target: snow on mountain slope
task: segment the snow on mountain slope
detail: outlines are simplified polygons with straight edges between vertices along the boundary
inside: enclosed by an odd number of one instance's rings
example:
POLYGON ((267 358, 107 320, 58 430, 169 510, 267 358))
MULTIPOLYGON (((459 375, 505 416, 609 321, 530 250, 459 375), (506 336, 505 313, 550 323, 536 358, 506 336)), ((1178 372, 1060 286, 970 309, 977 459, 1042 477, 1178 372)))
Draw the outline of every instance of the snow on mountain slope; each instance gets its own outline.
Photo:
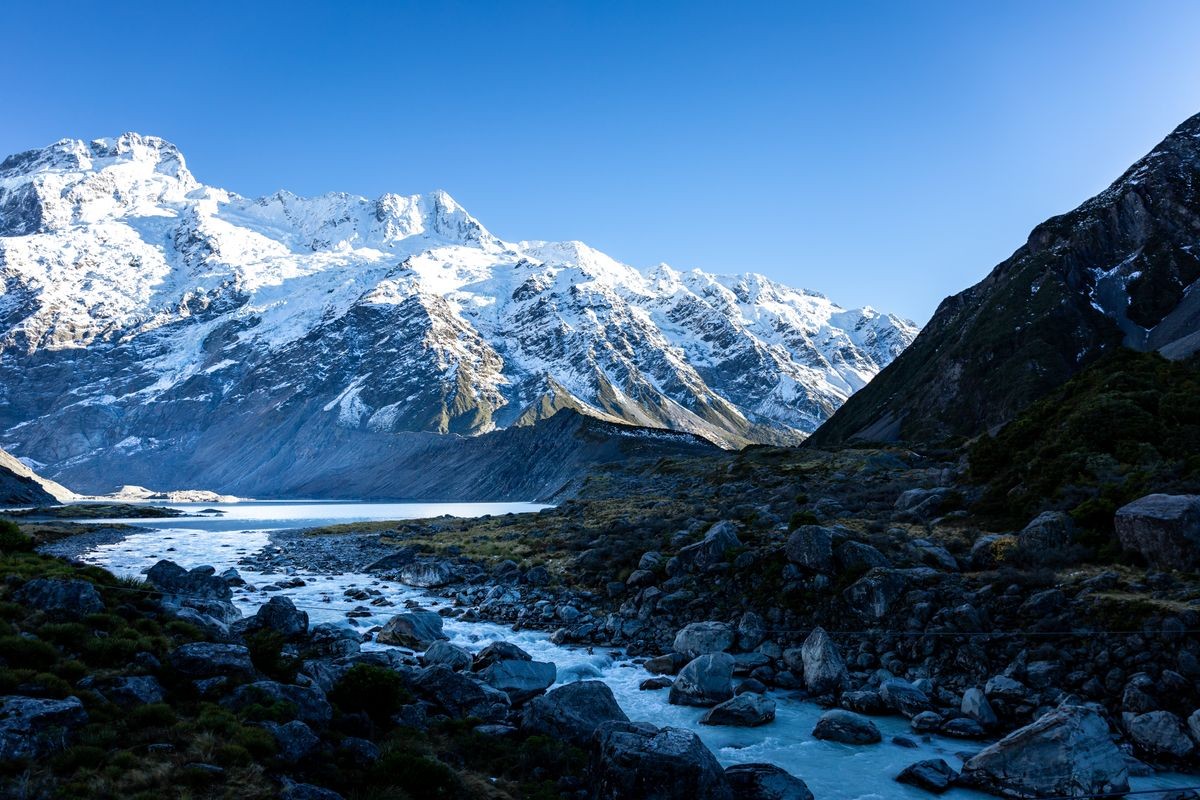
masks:
MULTIPOLYGON (((97 466, 111 451, 192 455, 247 430, 271 427, 277 439, 263 446, 294 446, 298 432, 326 425, 381 434, 412 432, 474 434, 533 422, 566 407, 613 421, 693 432, 725 446, 800 440, 908 345, 917 332, 912 323, 868 309, 844 310, 816 293, 787 288, 758 275, 718 276, 661 266, 640 272, 578 242, 501 242, 444 192, 372 200, 340 193, 305 199, 286 192, 252 200, 196 181, 177 148, 160 138, 129 134, 90 142, 67 140, 5 159, 0 174, 0 442, 87 490, 102 488, 97 466)), ((251 470, 264 460, 242 455, 251 470)))

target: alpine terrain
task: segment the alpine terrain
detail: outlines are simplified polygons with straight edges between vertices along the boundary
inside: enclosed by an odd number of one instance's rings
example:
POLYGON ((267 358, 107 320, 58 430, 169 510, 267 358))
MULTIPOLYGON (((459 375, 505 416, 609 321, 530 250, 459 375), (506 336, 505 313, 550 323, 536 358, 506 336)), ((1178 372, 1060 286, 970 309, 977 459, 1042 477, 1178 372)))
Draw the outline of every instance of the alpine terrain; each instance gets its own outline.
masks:
POLYGON ((978 284, 943 301, 929 324, 908 350, 830 420, 809 444, 830 445, 856 438, 871 440, 935 440, 951 436, 971 436, 1002 424, 1119 345, 1181 361, 1200 350, 1200 294, 1194 291, 1200 276, 1200 114, 1187 120, 1107 189, 1069 213, 1050 219, 1033 230, 1027 242, 978 284))
POLYGON ((565 408, 612 423, 689 432, 724 447, 800 442, 906 347, 917 333, 912 323, 870 309, 844 310, 819 294, 787 288, 754 273, 728 277, 657 267, 640 272, 578 242, 502 242, 444 193, 369 199, 340 193, 305 199, 285 192, 252 200, 196 181, 177 148, 162 139, 129 133, 114 139, 68 140, 6 158, 0 173, 0 443, 80 492, 102 492, 131 481, 162 489, 201 487, 236 493, 305 491, 362 496, 367 489, 411 497, 404 484, 438 435, 471 436, 534 424, 565 408), (397 471, 384 487, 356 483, 382 452, 397 471))

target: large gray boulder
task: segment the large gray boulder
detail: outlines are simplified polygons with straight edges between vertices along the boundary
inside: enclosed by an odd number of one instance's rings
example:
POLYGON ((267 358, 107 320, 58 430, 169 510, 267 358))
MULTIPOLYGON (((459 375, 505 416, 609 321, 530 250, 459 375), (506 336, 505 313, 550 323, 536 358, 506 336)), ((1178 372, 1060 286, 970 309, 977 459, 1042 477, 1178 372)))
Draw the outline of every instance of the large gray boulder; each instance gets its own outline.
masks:
POLYGON ((217 575, 214 566, 198 566, 189 571, 168 560, 161 560, 147 571, 147 580, 162 593, 162 607, 169 613, 176 613, 183 609, 190 609, 223 625, 231 624, 241 618, 241 612, 232 602, 232 590, 226 581, 217 575))
POLYGON ((813 731, 814 738, 848 744, 870 744, 880 742, 882 737, 880 732, 872 721, 856 713, 841 709, 831 709, 821 715, 813 731))
POLYGON ((588 680, 560 686, 545 694, 530 701, 525 709, 521 725, 527 731, 566 741, 578 747, 584 747, 591 741, 597 729, 602 723, 614 721, 628 722, 628 718, 617 703, 610 687, 601 681, 588 680))
POLYGON ((1046 511, 1034 518, 1018 535, 1018 544, 1023 551, 1039 559, 1039 563, 1052 563, 1058 561, 1073 541, 1075 527, 1070 515, 1060 511, 1046 511))
POLYGON ((276 632, 287 639, 294 640, 304 637, 308 631, 309 621, 307 612, 296 608, 290 599, 281 595, 275 595, 258 609, 253 619, 255 627, 276 632))
POLYGON ((421 657, 422 665, 429 666, 444 664, 457 672, 468 671, 472 668, 473 657, 467 650, 452 644, 447 641, 441 640, 435 642, 429 646, 421 657))
POLYGON ((727 651, 732 647, 736 635, 732 626, 727 623, 716 621, 707 621, 688 624, 677 633, 673 645, 674 651, 684 654, 690 658, 694 658, 700 655, 727 651))
POLYGON ((896 778, 897 782, 917 786, 931 792, 940 794, 948 789, 958 779, 958 773, 941 758, 927 760, 908 765, 896 778))
POLYGON ((888 678, 880 683, 879 690, 882 699, 893 709, 906 717, 911 718, 931 708, 932 704, 928 695, 919 688, 907 681, 899 678, 888 678))
POLYGON ((1181 760, 1188 757, 1194 750, 1195 746, 1183 722, 1177 715, 1165 710, 1156 710, 1133 717, 1128 724, 1128 732, 1135 745, 1142 754, 1151 759, 1181 760))
POLYGON ((286 763, 294 764, 299 762, 312 753, 320 746, 320 740, 307 724, 299 720, 293 720, 285 724, 270 722, 260 723, 261 727, 269 731, 274 737, 277 747, 277 756, 286 763))
POLYGON ((80 700, 73 696, 60 700, 15 696, 0 697, 0 762, 21 759, 36 758, 62 748, 68 743, 72 730, 87 722, 87 715, 80 700))
POLYGON ((676 677, 669 694, 669 703, 676 705, 686 705, 704 707, 714 706, 733 697, 732 679, 734 664, 733 658, 724 652, 699 656, 683 667, 676 677))
POLYGON ((735 764, 726 768, 725 775, 733 792, 735 800, 814 800, 814 796, 803 781, 775 765, 762 763, 735 764))
POLYGON ((396 615, 389 620, 376 636, 376 641, 382 644, 394 645, 424 651, 436 641, 449 639, 443 632, 443 618, 434 611, 417 610, 396 615))
POLYGON ((191 678, 225 677, 235 679, 242 679, 252 677, 256 674, 248 648, 242 645, 234 644, 202 642, 195 642, 180 646, 169 655, 170 662, 179 672, 191 678))
POLYGON ((28 582, 15 593, 14 598, 20 603, 41 611, 53 613, 67 613, 81 616, 87 614, 101 612, 104 608, 104 604, 94 585, 90 582, 79 580, 47 579, 35 579, 28 582))
POLYGON ((721 521, 710 527, 701 541, 680 549, 674 560, 682 570, 687 572, 702 571, 715 564, 729 560, 731 551, 739 549, 742 545, 736 533, 736 525, 730 521, 721 521))
POLYGON ((746 692, 719 704, 708 710, 700 720, 700 724, 709 725, 747 727, 755 727, 774 721, 776 712, 776 705, 774 701, 752 692, 746 692))
POLYGON ((423 588, 435 588, 447 585, 460 579, 460 575, 451 562, 439 560, 422 560, 407 564, 400 569, 398 575, 400 581, 411 586, 423 588))
POLYGON ((332 707, 327 700, 323 691, 313 685, 309 687, 285 684, 273 681, 257 681, 237 688, 222 704, 236 712, 254 705, 262 705, 268 707, 278 704, 288 708, 292 717, 313 726, 326 726, 332 718, 332 707))
POLYGON ((531 661, 532 656, 515 644, 503 641, 493 641, 474 656, 473 669, 477 671, 481 671, 490 665, 499 661, 518 660, 531 661))
POLYGON ((928 567, 921 567, 906 569, 893 569, 878 567, 870 570, 843 592, 843 598, 852 612, 865 622, 872 623, 880 622, 888 616, 894 604, 910 590, 937 578, 940 573, 928 567))
POLYGON ((1200 549, 1200 495, 1183 495, 1151 494, 1134 501, 1117 510, 1114 521, 1117 535, 1122 546, 1139 553, 1153 566, 1160 569, 1191 570, 1197 566, 1200 549))
POLYGON ((995 712, 983 691, 977 687, 970 687, 964 693, 959 710, 967 717, 974 720, 986 729, 995 727, 999 722, 995 712))
POLYGON ((314 655, 335 658, 349 657, 358 654, 361 650, 362 635, 346 625, 334 623, 321 623, 311 627, 308 639, 308 647, 313 651, 314 655))
POLYGON ((827 574, 833 572, 833 535, 830 529, 814 525, 802 525, 791 533, 786 544, 786 554, 789 561, 810 572, 827 574))
POLYGON ((848 677, 846 665, 835 643, 822 628, 817 627, 809 635, 800 648, 804 681, 809 692, 814 695, 822 695, 840 692, 845 687, 848 677))
POLYGON ((504 718, 512 703, 506 693, 460 673, 443 664, 439 664, 420 671, 414 679, 413 686, 420 696, 446 711, 449 716, 457 718, 474 717, 490 721, 504 718))
POLYGON ((598 800, 733 800, 734 796, 723 770, 714 756, 693 732, 672 727, 660 728, 644 723, 606 722, 597 730, 590 770, 594 789, 592 796, 598 800))
POLYGON ((967 761, 963 768, 961 781, 982 790, 1005 797, 1028 798, 1118 793, 1129 791, 1127 761, 1114 743, 1105 720, 1092 709, 1079 706, 1061 706, 988 747, 967 761))
POLYGON ((487 684, 506 693, 514 706, 519 705, 532 698, 545 692, 557 680, 557 669, 554 663, 529 660, 506 660, 492 663, 478 674, 487 684))

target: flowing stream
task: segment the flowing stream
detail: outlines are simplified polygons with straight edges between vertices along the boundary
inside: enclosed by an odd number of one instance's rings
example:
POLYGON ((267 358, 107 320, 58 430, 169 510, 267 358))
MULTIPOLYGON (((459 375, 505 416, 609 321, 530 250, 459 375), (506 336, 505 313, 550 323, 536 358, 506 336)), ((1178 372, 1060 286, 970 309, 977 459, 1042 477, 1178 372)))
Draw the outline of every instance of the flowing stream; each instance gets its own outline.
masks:
MULTIPOLYGON (((822 709, 781 689, 768 692, 778 705, 775 722, 755 728, 705 726, 698 724, 704 710, 667 704, 667 690, 642 691, 637 687, 649 674, 618 650, 553 645, 545 632, 528 630, 514 632, 504 625, 445 619, 445 632, 453 642, 473 652, 498 639, 515 643, 538 660, 556 663, 559 683, 598 678, 608 684, 630 719, 694 729, 722 763, 771 762, 804 779, 818 800, 872 800, 876 798, 931 798, 925 791, 894 782, 893 777, 912 762, 941 757, 957 769, 963 764, 958 754, 978 750, 981 743, 915 735, 903 717, 873 717, 885 740, 877 745, 851 746, 817 740, 810 735, 822 709), (920 743, 916 749, 893 744, 890 738, 903 734, 920 743)), ((115 520, 141 529, 118 542, 98 545, 80 556, 119 575, 139 577, 152 565, 165 557, 188 569, 207 564, 221 571, 233 566, 254 589, 235 588, 234 602, 248 615, 274 594, 260 590, 286 577, 303 579, 305 586, 278 590, 310 614, 310 623, 331 622, 350 624, 345 613, 356 608, 367 607, 373 615, 353 620, 364 631, 405 610, 404 600, 415 600, 434 610, 446 605, 446 599, 368 574, 315 574, 298 567, 294 575, 260 574, 237 563, 268 545, 270 531, 359 521, 427 518, 445 514, 465 517, 535 511, 543 506, 515 503, 416 503, 245 502, 234 504, 166 504, 193 513, 210 508, 226 512, 221 516, 156 519, 115 520), (394 605, 378 608, 343 595, 348 588, 378 589, 394 605)), ((1193 776, 1161 773, 1152 777, 1131 779, 1136 790, 1200 784, 1193 776)), ((964 800, 987 795, 956 788, 945 796, 964 800)), ((369 642, 364 649, 385 647, 369 642)))

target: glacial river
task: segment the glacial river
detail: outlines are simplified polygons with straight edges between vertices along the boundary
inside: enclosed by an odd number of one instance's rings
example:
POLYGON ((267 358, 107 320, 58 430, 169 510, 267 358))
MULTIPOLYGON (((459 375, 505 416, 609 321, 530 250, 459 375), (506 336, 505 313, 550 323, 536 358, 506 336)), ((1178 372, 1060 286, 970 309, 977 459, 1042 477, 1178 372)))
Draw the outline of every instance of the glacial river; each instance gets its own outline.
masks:
MULTIPOLYGON (((931 798, 925 791, 896 783, 893 779, 905 766, 923 759, 942 758, 957 769, 963 764, 959 754, 980 748, 980 743, 936 737, 921 740, 902 717, 873 717, 885 740, 877 745, 851 746, 816 740, 810 735, 822 709, 778 689, 768 694, 778 704, 776 721, 757 728, 700 726, 703 710, 667 704, 667 690, 640 691, 637 686, 650 674, 618 651, 554 645, 543 631, 514 632, 502 625, 446 619, 444 630, 453 643, 475 652, 496 639, 516 643, 538 660, 555 662, 560 684, 588 678, 605 681, 630 719, 694 729, 724 765, 749 762, 772 762, 803 779, 818 800, 872 800, 876 798, 931 798), (889 740, 900 733, 920 742, 918 749, 895 745, 889 740)), ((187 568, 208 564, 221 571, 233 566, 252 586, 261 587, 281 579, 281 574, 261 575, 237 563, 267 545, 270 531, 359 521, 427 518, 447 514, 464 517, 535 511, 544 506, 514 503, 389 503, 257 502, 230 504, 165 504, 192 513, 212 507, 225 513, 219 517, 119 520, 142 529, 117 543, 99 545, 81 557, 120 575, 139 576, 160 559, 169 559, 187 568)), ((361 631, 384 623, 410 599, 436 611, 448 602, 425 592, 366 574, 316 574, 299 570, 295 575, 307 585, 279 591, 309 613, 310 623, 329 622, 348 624, 346 612, 366 604, 345 597, 349 588, 375 588, 396 605, 375 609, 377 615, 356 620, 361 631)), ((1193 775, 1162 774, 1131 780, 1136 790, 1200 784, 1193 775)), ((249 615, 273 594, 238 588, 233 600, 249 615)), ((987 796, 957 788, 944 796, 961 800, 987 796)), ((371 643, 363 649, 384 647, 371 643)))

